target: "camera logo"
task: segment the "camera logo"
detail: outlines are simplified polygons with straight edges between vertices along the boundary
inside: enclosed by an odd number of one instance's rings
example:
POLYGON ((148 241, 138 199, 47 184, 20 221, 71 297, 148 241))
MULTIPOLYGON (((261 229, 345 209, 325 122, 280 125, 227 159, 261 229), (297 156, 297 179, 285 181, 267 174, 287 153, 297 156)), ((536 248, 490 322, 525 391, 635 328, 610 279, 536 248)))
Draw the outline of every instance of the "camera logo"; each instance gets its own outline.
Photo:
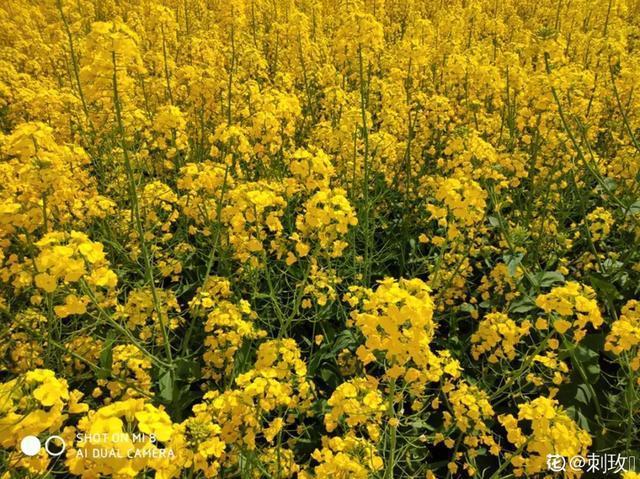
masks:
MULTIPOLYGON (((50 456, 55 457, 62 455, 66 448, 65 442, 59 435, 52 435, 47 438, 44 444, 44 449, 50 456), (57 442, 59 449, 55 450, 51 450, 51 442, 55 440, 57 442)), ((37 455, 43 447, 39 438, 32 435, 30 435, 25 437, 21 440, 20 447, 23 454, 31 457, 37 455)))

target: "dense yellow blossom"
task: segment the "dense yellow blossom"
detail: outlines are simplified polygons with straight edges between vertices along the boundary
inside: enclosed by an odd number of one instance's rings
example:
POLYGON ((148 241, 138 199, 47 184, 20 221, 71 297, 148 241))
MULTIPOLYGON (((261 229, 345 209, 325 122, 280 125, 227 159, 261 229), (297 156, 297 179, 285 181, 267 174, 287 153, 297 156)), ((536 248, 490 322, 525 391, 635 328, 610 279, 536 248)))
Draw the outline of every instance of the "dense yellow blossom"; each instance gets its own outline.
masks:
POLYGON ((243 300, 237 305, 226 300, 219 300, 208 312, 204 330, 208 335, 205 340, 204 344, 207 350, 203 355, 203 359, 207 365, 203 375, 218 380, 223 376, 229 376, 233 370, 235 354, 245 340, 255 339, 265 336, 265 332, 256 328, 254 324, 256 316, 247 302, 243 300))
MULTIPOLYGON (((540 397, 529 402, 519 405, 519 411, 517 417, 506 415, 499 417, 500 421, 507 431, 507 440, 523 452, 517 453, 511 460, 515 468, 515 474, 518 476, 535 474, 547 470, 547 454, 555 454, 570 458, 579 454, 585 457, 591 442, 589 434, 577 425, 558 404, 556 400, 540 397), (531 436, 525 436, 519 424, 523 421, 530 421, 531 427, 531 436)), ((577 477, 580 472, 567 470, 567 477, 577 477)))
POLYGON ((481 355, 489 352, 488 361, 494 363, 503 357, 513 361, 516 354, 515 347, 520 341, 523 335, 528 332, 530 325, 528 321, 524 322, 519 326, 505 314, 501 313, 489 313, 480 323, 477 332, 472 335, 471 340, 474 345, 471 352, 476 361, 481 355))
POLYGON ((586 328, 589 323, 596 329, 602 325, 603 321, 598 305, 595 299, 595 291, 591 287, 568 281, 566 285, 553 288, 550 293, 541 295, 536 298, 536 305, 548 313, 556 314, 552 320, 553 327, 558 333, 563 334, 573 328, 574 339, 579 342, 586 333, 586 328))
MULTIPOLYGON (((99 479, 259 478, 352 479, 581 476, 569 461, 575 455, 633 454, 640 450, 640 182, 640 2, 636 0, 48 0, 2 0, 0 8, 0 479, 31 477, 99 479), (31 434, 44 446, 50 436, 61 456, 26 452, 21 438, 31 434), (551 471, 553 455, 566 459, 565 473, 551 471)), ((632 478, 638 473, 620 470, 618 476, 632 478)))
POLYGON ((248 261, 253 266, 263 263, 263 255, 268 251, 275 250, 277 245, 276 241, 282 234, 283 227, 280 219, 284 213, 287 202, 280 194, 281 185, 270 183, 260 182, 258 183, 246 183, 233 189, 229 193, 229 204, 222 209, 221 218, 229 228, 229 242, 234 250, 235 257, 242 262, 248 261))
POLYGON ((383 395, 379 392, 377 381, 371 377, 365 378, 355 378, 340 385, 333 393, 326 404, 330 407, 330 412, 324 416, 324 422, 328 432, 333 432, 343 419, 349 428, 364 427, 372 440, 379 440, 379 429, 386 406, 383 402, 383 395))
POLYGON ((85 281, 92 286, 102 288, 114 288, 117 283, 117 275, 110 269, 102 244, 90 240, 86 234, 79 232, 73 231, 69 233, 55 232, 49 233, 36 243, 39 253, 34 262, 36 273, 34 277, 34 282, 37 287, 47 293, 53 293, 58 288, 77 283, 81 280, 85 281))
MULTIPOLYGON (((122 320, 127 328, 135 332, 139 338, 146 341, 154 337, 156 342, 161 343, 163 340, 161 332, 160 323, 158 312, 155 308, 153 295, 151 291, 138 289, 130 292, 125 303, 117 306, 116 310, 118 319, 122 320)), ((156 294, 158 300, 161 305, 161 315, 165 317, 170 314, 172 315, 168 325, 170 330, 174 330, 180 325, 181 321, 177 316, 180 312, 180 307, 175 297, 172 292, 159 290, 156 294)))
POLYGON ((356 436, 347 435, 343 437, 338 436, 329 438, 323 437, 323 449, 318 449, 311 455, 319 464, 314 469, 314 477, 328 479, 333 477, 343 479, 351 478, 364 479, 383 468, 383 461, 377 454, 373 445, 367 441, 356 436))
MULTIPOLYGON (((632 351, 636 351, 637 347, 640 343, 640 303, 635 300, 631 300, 626 303, 622 309, 620 317, 612 324, 610 333, 606 336, 605 350, 610 351, 617 355, 632 351)), ((640 367, 640 352, 639 350, 631 362, 631 367, 637 371, 640 367)))
MULTIPOLYGON (((39 436, 46 433, 53 434, 62 432, 63 426, 69 415, 83 413, 88 409, 87 405, 80 402, 83 394, 78 391, 69 391, 67 380, 57 378, 53 371, 46 369, 33 369, 16 378, 6 382, 0 383, 0 395, 3 399, 0 408, 0 428, 1 436, 0 445, 5 449, 19 450, 20 441, 26 436, 32 435, 39 436)), ((9 459, 9 465, 17 470, 24 468, 31 469, 37 465, 30 462, 29 458, 16 451, 9 459)), ((41 450, 37 455, 40 460, 34 473, 44 473, 47 469, 49 462, 49 458, 45 451, 41 450)))
POLYGON ((196 406, 195 412, 207 411, 222 427, 221 437, 226 443, 242 445, 255 450, 257 434, 262 434, 268 443, 272 443, 284 424, 282 416, 276 417, 275 423, 265 424, 268 417, 294 409, 304 413, 310 406, 313 394, 313 385, 306 378, 307 367, 300 357, 300 352, 293 339, 264 341, 259 347, 254 368, 236 378, 235 383, 236 387, 223 392, 211 391, 204 396, 208 403, 196 406))
MULTIPOLYGON (((341 189, 321 189, 312 196, 304 205, 304 214, 297 217, 296 222, 302 241, 317 241, 321 250, 329 253, 333 257, 341 256, 348 243, 341 239, 347 234, 349 228, 357 224, 357 218, 349 202, 345 196, 346 192, 341 189)), ((299 241, 296 247, 299 256, 306 256, 310 247, 299 241)))
POLYGON ((142 399, 131 399, 123 401, 119 401, 90 412, 78 422, 78 430, 81 431, 80 438, 70 446, 66 463, 72 473, 86 478, 98 475, 127 476, 134 476, 141 471, 160 468, 164 462, 155 460, 152 450, 157 449, 156 441, 166 442, 171 438, 174 427, 168 415, 165 411, 147 403, 142 399), (115 453, 101 458, 100 451, 114 451, 115 453), (141 441, 135 438, 134 433, 142 437, 141 432, 146 440, 141 441))
POLYGON ((392 277, 381 281, 375 291, 365 291, 366 296, 362 303, 363 312, 354 311, 352 315, 354 324, 361 330, 366 339, 365 344, 359 348, 358 354, 365 364, 375 360, 375 353, 380 352, 390 363, 402 367, 411 362, 421 368, 426 368, 429 364, 430 344, 436 328, 433 318, 433 303, 428 286, 419 279, 395 281, 392 277))

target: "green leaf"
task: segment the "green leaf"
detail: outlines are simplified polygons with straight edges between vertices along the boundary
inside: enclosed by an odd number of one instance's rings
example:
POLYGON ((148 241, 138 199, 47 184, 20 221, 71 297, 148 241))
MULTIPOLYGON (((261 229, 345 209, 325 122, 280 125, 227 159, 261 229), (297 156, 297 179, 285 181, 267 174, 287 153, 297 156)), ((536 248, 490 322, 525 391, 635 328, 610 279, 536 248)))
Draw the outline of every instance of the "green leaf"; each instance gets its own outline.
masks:
POLYGON ((321 369, 320 372, 320 377, 327 383, 328 383, 333 379, 335 375, 334 372, 328 369, 321 369))
POLYGON ((589 405, 592 399, 592 395, 589 389, 584 384, 580 384, 577 388, 575 395, 575 400, 585 405, 589 405))
POLYGON ((430 431, 434 431, 435 429, 434 427, 424 420, 422 419, 417 419, 408 424, 410 425, 410 426, 417 429, 426 429, 430 431))
POLYGON ((115 341, 115 334, 113 331, 109 331, 99 358, 99 364, 100 368, 97 372, 96 375, 98 379, 106 379, 110 377, 112 369, 113 356, 112 352, 115 341))
POLYGON ((474 312, 476 309, 474 306, 468 303, 464 303, 459 306, 460 311, 470 313, 474 312))
POLYGON ((556 283, 563 283, 565 280, 564 276, 560 273, 556 271, 547 271, 539 275, 539 287, 549 287, 556 283))
POLYGON ((588 275, 592 286, 598 293, 599 296, 604 299, 611 303, 618 300, 622 299, 623 297, 615 286, 603 276, 595 272, 588 275))
POLYGON ((627 210, 626 214, 627 216, 631 216, 640 213, 640 200, 638 200, 631 204, 627 210))
POLYGON ((517 300, 511 303, 509 307, 509 312, 514 313, 525 313, 535 309, 536 307, 535 303, 527 297, 522 297, 517 300))
POLYGON ((583 344, 580 344, 575 350, 575 358, 580 364, 590 382, 593 384, 597 382, 600 376, 599 353, 583 344))
POLYGON ((508 254, 503 257, 508 269, 508 273, 511 277, 515 277, 517 268, 521 263, 524 256, 524 253, 517 253, 513 255, 512 254, 508 254))
POLYGON ((181 358, 176 359, 176 377, 189 383, 191 379, 200 377, 200 366, 194 359, 181 358))
POLYGON ((356 340, 353 334, 353 330, 346 329, 338 334, 335 340, 333 347, 331 351, 330 356, 334 356, 338 352, 342 351, 343 349, 348 348, 356 343, 356 340))
POLYGON ((589 422, 587 418, 580 410, 573 406, 567 408, 567 413, 580 427, 588 432, 590 432, 589 422))
POLYGON ((165 370, 161 372, 158 380, 159 392, 160 397, 164 402, 169 403, 173 400, 173 380, 172 375, 170 370, 165 370))

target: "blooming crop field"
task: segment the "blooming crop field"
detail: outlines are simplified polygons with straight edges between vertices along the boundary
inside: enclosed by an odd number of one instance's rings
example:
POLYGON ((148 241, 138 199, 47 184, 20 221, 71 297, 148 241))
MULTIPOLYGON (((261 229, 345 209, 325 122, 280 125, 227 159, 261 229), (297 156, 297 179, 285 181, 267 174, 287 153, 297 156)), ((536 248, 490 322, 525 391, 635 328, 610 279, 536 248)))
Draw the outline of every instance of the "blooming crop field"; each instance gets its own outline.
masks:
POLYGON ((640 477, 640 371, 640 0, 1 0, 0 15, 0 478, 207 478, 392 479, 640 477))

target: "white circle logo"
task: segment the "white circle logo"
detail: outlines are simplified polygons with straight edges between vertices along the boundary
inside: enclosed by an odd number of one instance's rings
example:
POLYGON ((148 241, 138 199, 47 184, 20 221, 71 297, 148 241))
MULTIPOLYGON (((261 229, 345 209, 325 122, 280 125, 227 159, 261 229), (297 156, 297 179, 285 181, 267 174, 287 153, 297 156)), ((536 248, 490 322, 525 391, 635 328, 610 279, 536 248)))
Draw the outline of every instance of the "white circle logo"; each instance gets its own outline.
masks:
POLYGON ((36 436, 30 435, 23 438, 20 443, 21 451, 27 456, 34 456, 38 454, 41 448, 41 442, 36 436))
POLYGON ((51 435, 45 442, 44 448, 49 455, 54 457, 59 456, 63 454, 66 448, 66 444, 65 442, 60 436, 56 435, 51 435), (61 448, 58 452, 54 451, 52 452, 49 448, 50 442, 55 439, 57 439, 61 444, 61 448))

